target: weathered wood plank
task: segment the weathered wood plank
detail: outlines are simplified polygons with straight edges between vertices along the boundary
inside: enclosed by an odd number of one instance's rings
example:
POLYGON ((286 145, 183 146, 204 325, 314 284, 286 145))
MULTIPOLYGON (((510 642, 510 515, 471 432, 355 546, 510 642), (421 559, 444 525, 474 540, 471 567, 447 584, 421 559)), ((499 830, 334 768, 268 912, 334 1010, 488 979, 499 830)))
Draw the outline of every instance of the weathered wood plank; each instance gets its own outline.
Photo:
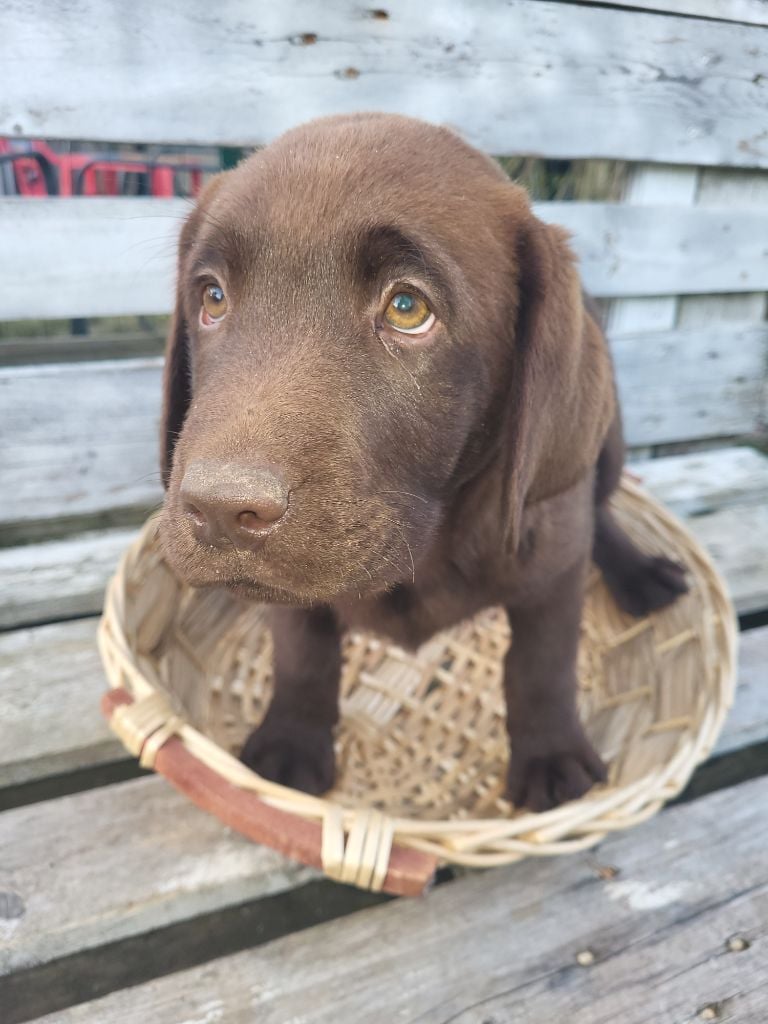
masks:
POLYGON ((768 536, 768 504, 733 506, 688 519, 690 530, 709 552, 725 577, 736 609, 740 613, 765 609, 768 605, 768 546, 765 541, 768 536))
MULTIPOLYGON (((79 199, 0 199, 0 220, 4 237, 13 242, 0 248, 0 273, 6 283, 0 296, 0 318, 11 319, 169 313, 173 299, 174 251, 180 224, 191 207, 185 200, 97 198, 79 199)), ((573 232, 573 246, 580 258, 585 287, 596 297, 651 296, 716 292, 751 292, 768 289, 768 252, 760 240, 768 234, 768 208, 734 205, 689 208, 659 205, 567 202, 549 202, 535 205, 536 214, 573 232)))
POLYGON ((169 312, 173 303, 176 241, 180 225, 192 206, 185 200, 139 198, 119 199, 91 197, 29 201, 23 198, 0 198, 0 229, 6 242, 0 249, 0 272, 8 278, 0 299, 0 318, 9 320, 50 319, 61 317, 139 315, 169 312))
POLYGON ((734 21, 745 24, 768 25, 768 5, 765 0, 591 0, 592 3, 615 7, 622 7, 640 11, 653 10, 669 14, 695 16, 716 20, 734 21))
MULTIPOLYGON (((631 165, 628 171, 622 198, 622 202, 643 205, 654 205, 663 204, 689 207, 695 204, 699 173, 696 167, 642 163, 631 165)), ((657 296, 615 299, 606 303, 607 308, 604 322, 609 336, 646 332, 672 330, 677 324, 677 312, 679 299, 675 296, 657 296)), ((634 443, 635 453, 641 447, 634 443)))
POLYGON ((655 496, 673 510, 677 515, 689 518, 708 514, 720 509, 768 503, 768 458, 751 447, 731 447, 716 450, 635 461, 629 468, 655 496))
POLYGON ((760 207, 691 207, 575 202, 550 202, 536 205, 536 212, 542 219, 562 225, 573 232, 573 246, 580 259, 580 267, 587 290, 597 297, 647 296, 755 291, 768 289, 768 254, 758 238, 768 217, 768 210, 760 207))
POLYGON ((753 166, 768 164, 768 140, 763 131, 765 38, 761 27, 627 10, 594 8, 542 0, 513 0, 501 6, 491 0, 441 0, 422 9, 415 23, 409 0, 389 0, 384 17, 346 0, 331 0, 320 9, 310 0, 250 6, 231 0, 219 4, 215 20, 203 0, 177 0, 147 8, 138 19, 125 18, 119 0, 80 2, 77 19, 63 0, 47 5, 44 25, 24 0, 11 0, 0 45, 0 132, 11 135, 175 143, 260 144, 297 122, 330 111, 388 109, 453 123, 490 152, 570 157, 610 156, 624 159, 753 166), (80 73, 69 74, 75 55, 80 73))
POLYGON ((0 975, 192 917, 198 914, 289 888, 312 876, 312 872, 225 830, 218 820, 199 811, 159 778, 144 778, 7 811, 0 818, 0 885, 7 903, 17 911, 0 921, 0 975))
POLYGON ((99 700, 107 685, 96 645, 96 621, 91 619, 0 634, 0 691, 3 709, 0 718, 0 786, 7 786, 128 756, 123 747, 109 729, 99 710, 99 700))
POLYGON ((715 756, 735 751, 756 743, 765 743, 768 739, 768 625, 741 633, 739 641, 739 655, 736 698, 713 752, 715 756))
POLYGON ((726 580, 737 611, 741 613, 763 609, 768 606, 768 547, 765 542, 768 532, 768 503, 765 499, 767 458, 752 449, 733 448, 686 456, 676 456, 633 463, 630 469, 642 477, 644 484, 674 511, 686 518, 687 526, 709 552, 726 580))
POLYGON ((610 838, 597 851, 560 860, 532 860, 442 886, 423 901, 393 903, 180 973, 57 1014, 57 1024, 122 1024, 129 1019, 151 1019, 156 1024, 196 1020, 248 1021, 256 1017, 267 1024, 335 1024, 340 1021, 376 1024, 383 1018, 433 1024, 480 1024, 491 1020, 514 1024, 566 1019, 573 1024, 694 1022, 705 1005, 724 1005, 733 1024, 753 1024, 768 1014, 768 973, 762 948, 768 936, 768 868, 764 854, 768 833, 768 787, 762 779, 728 790, 670 810, 639 829, 610 838), (731 953, 726 945, 733 936, 744 937, 748 948, 731 953), (616 874, 600 878, 599 864, 613 867, 616 874), (578 957, 589 952, 592 964, 581 967, 578 957))
POLYGON ((681 328, 694 328, 721 331, 727 324, 736 329, 742 329, 752 325, 762 324, 765 319, 766 307, 766 292, 746 292, 744 293, 721 293, 706 295, 691 295, 681 296, 679 300, 680 310, 677 326, 681 328))
MULTIPOLYGON (((766 317, 766 294, 763 290, 737 294, 685 295, 679 299, 679 316, 676 326, 721 331, 738 326, 743 327, 749 323, 764 324, 766 317)), ((721 209, 735 202, 742 208, 750 207, 763 212, 768 209, 768 178, 765 174, 743 170, 702 168, 698 175, 697 208, 711 207, 721 209)), ((768 421, 768 375, 764 371, 755 382, 758 397, 762 391, 762 409, 759 415, 763 431, 768 421)), ((768 369, 768 359, 764 365, 768 369)))
POLYGON ((97 613, 102 606, 104 588, 120 557, 137 533, 133 528, 89 532, 64 540, 0 549, 0 578, 3 582, 0 598, 0 628, 16 627, 27 624, 97 613))
POLYGON ((750 434, 759 430, 764 412, 765 366, 768 353, 768 325, 739 326, 715 328, 693 328, 615 335, 611 340, 627 441, 632 446, 664 443, 701 438, 750 434))
MULTIPOLYGON (((702 168, 698 173, 697 207, 702 208, 711 207, 721 209, 734 204, 742 209, 751 208, 768 209, 768 177, 764 173, 721 168, 702 168)), ((718 294, 706 296, 683 296, 680 301, 680 317, 677 326, 714 327, 718 324, 737 323, 743 326, 750 322, 763 322, 766 314, 766 293, 757 291, 738 294, 718 294)), ((764 8, 768 13, 768 3, 764 8)))
POLYGON ((114 508, 154 504, 160 495, 159 469, 157 464, 161 359, 154 358, 74 364, 3 368, 0 372, 0 433, 4 440, 0 455, 3 492, 0 501, 0 521, 41 520, 114 508))

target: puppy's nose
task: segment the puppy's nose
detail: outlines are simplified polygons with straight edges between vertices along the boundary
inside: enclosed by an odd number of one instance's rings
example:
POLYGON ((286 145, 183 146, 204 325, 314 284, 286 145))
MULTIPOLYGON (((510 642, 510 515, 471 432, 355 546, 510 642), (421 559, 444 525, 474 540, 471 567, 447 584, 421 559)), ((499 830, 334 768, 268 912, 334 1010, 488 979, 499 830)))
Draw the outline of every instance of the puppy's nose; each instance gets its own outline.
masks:
POLYGON ((288 507, 289 490, 278 471, 272 467, 214 460, 198 460, 188 465, 180 487, 180 496, 184 511, 191 521, 198 539, 204 543, 220 547, 234 546, 238 548, 251 549, 258 547, 266 535, 283 517, 288 507))

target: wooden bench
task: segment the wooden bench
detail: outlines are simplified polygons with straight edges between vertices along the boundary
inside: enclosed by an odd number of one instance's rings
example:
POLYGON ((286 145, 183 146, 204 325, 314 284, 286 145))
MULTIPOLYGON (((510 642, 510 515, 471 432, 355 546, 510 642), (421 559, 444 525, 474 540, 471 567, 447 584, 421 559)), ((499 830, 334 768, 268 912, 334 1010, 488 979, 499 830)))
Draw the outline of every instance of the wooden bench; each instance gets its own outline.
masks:
MULTIPOLYGON (((617 835, 590 853, 479 874, 446 872, 426 901, 389 901, 337 885, 237 837, 187 803, 158 778, 142 776, 101 721, 97 704, 105 683, 93 640, 104 584, 147 509, 162 499, 156 462, 161 358, 157 344, 94 338, 0 343, 0 946, 0 1020, 65 1022, 290 1021, 534 1022, 566 1018, 574 1024, 768 1020, 768 868, 765 863, 768 750, 768 325, 768 131, 768 4, 755 0, 650 0, 603 3, 440 0, 417 9, 401 0, 373 9, 341 0, 221 7, 171 0, 127 14, 117 0, 85 0, 77 9, 55 0, 42 18, 28 5, 15 5, 0 34, 0 135, 173 144, 260 145, 297 121, 332 111, 389 109, 451 123, 488 152, 563 159, 608 158, 630 162, 623 202, 541 202, 539 215, 571 228, 587 288, 606 306, 634 469, 710 549, 729 584, 743 625, 737 701, 712 760, 698 772, 685 800, 633 832, 617 835)), ((171 304, 174 242, 187 202, 155 199, 20 199, 0 198, 0 320, 167 314, 171 304)))

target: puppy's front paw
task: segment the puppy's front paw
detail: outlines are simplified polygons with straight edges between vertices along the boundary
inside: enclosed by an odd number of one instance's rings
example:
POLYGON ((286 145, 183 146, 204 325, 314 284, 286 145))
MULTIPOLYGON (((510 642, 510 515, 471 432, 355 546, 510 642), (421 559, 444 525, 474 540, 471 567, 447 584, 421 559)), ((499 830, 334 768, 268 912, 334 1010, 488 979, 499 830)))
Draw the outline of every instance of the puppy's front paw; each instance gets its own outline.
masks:
POLYGON ((264 778, 313 795, 320 795, 332 788, 335 778, 335 765, 332 731, 327 727, 301 721, 291 718, 267 714, 263 722, 247 739, 240 756, 241 761, 264 778))
POLYGON ((549 732, 536 737, 528 736, 512 736, 507 791, 510 800, 518 808, 525 807, 534 812, 545 811, 582 796, 596 783, 605 781, 607 774, 605 766, 588 741, 579 724, 564 733, 549 732))

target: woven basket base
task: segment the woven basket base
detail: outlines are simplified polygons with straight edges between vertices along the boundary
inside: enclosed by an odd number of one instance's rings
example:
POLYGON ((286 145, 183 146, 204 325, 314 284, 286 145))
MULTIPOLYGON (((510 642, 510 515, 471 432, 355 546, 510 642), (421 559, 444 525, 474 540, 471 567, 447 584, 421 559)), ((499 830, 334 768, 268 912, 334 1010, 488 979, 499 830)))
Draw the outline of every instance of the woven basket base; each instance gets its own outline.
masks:
MULTIPOLYGON (((632 823, 683 787, 695 765, 711 748, 732 695, 735 641, 733 614, 720 579, 706 556, 680 523, 627 481, 613 502, 622 525, 643 549, 683 561, 689 572, 690 592, 668 610, 637 620, 619 611, 595 569, 590 577, 579 656, 580 710, 589 738, 609 766, 609 783, 583 800, 548 814, 555 827, 542 833, 548 853, 554 839, 567 839, 632 823), (594 801, 596 821, 580 805, 594 801), (605 794, 618 794, 606 811, 605 794)), ((445 823, 445 838, 430 826, 422 837, 452 860, 451 849, 468 845, 451 838, 451 822, 516 818, 502 791, 508 754, 501 683, 502 661, 510 639, 505 613, 495 608, 438 635, 413 654, 372 635, 351 634, 345 641, 340 725, 337 738, 338 786, 324 801, 344 808, 371 807, 414 826, 400 830, 406 842, 419 840, 419 822, 445 823)), ((165 694, 177 715, 227 751, 236 755, 249 731, 261 721, 271 694, 271 639, 263 607, 245 603, 222 591, 196 591, 180 583, 162 559, 153 523, 129 552, 111 589, 102 638, 103 647, 119 650, 119 657, 105 657, 111 681, 140 697, 153 690, 165 694)), ((521 842, 536 849, 536 831, 529 829, 510 846, 510 861, 520 855, 521 842)), ((496 838, 487 849, 497 863, 502 846, 496 838)), ((485 850, 479 830, 473 851, 485 850)), ((257 793, 260 780, 251 773, 257 793)))

